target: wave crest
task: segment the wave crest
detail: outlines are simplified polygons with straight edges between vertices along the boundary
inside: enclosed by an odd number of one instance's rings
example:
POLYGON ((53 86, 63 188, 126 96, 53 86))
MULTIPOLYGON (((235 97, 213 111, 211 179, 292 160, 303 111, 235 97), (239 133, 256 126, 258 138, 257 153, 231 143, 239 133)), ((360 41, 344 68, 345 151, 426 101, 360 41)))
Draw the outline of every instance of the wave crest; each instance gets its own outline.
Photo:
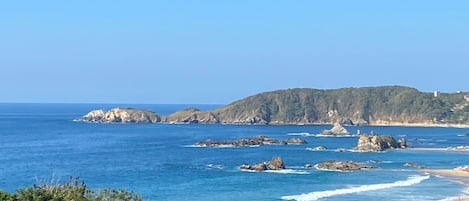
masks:
POLYGON ((374 184, 340 189, 322 191, 318 191, 304 194, 297 195, 283 196, 280 198, 284 200, 309 201, 314 201, 323 198, 341 195, 356 193, 362 192, 379 190, 397 187, 411 186, 412 185, 418 184, 425 180, 430 178, 429 174, 424 176, 411 176, 406 180, 402 180, 391 183, 374 184))

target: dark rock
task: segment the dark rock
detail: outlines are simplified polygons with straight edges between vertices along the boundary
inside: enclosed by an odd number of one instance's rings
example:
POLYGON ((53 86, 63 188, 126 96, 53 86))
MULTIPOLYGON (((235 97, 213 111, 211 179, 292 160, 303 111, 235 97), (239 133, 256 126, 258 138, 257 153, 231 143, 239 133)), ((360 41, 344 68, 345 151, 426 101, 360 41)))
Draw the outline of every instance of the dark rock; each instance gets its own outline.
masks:
POLYGON ((397 142, 392 136, 386 135, 379 136, 377 135, 370 135, 364 134, 362 135, 361 135, 358 141, 357 145, 354 149, 358 151, 367 152, 374 152, 383 151, 387 149, 404 148, 407 146, 405 139, 400 139, 400 142, 397 142))
POLYGON ((352 161, 336 161, 332 160, 330 161, 326 161, 315 165, 316 168, 322 170, 342 171, 352 171, 366 169, 375 168, 372 166, 363 164, 352 161))
POLYGON ((304 165, 304 168, 312 168, 313 166, 314 165, 308 163, 304 165))
POLYGON ((267 161, 259 163, 252 165, 244 164, 240 165, 240 169, 244 169, 257 171, 274 170, 281 170, 285 169, 285 164, 282 159, 281 157, 274 157, 271 161, 267 161))
POLYGON ((286 143, 289 144, 304 144, 308 143, 303 139, 299 138, 291 138, 287 140, 286 143))
POLYGON ((281 157, 275 157, 269 162, 268 163, 268 168, 271 170, 280 170, 285 169, 285 165, 281 157))
POLYGON ((267 166, 265 162, 261 163, 259 163, 255 164, 250 167, 250 170, 259 171, 263 171, 267 170, 267 166))
POLYGON ((209 140, 196 142, 195 145, 198 146, 211 147, 232 146, 251 146, 272 145, 276 145, 297 144, 302 144, 306 143, 306 141, 299 138, 292 138, 286 141, 283 141, 266 136, 259 135, 261 136, 257 136, 250 138, 242 138, 238 140, 234 141, 229 141, 225 140, 221 141, 213 141, 209 140))

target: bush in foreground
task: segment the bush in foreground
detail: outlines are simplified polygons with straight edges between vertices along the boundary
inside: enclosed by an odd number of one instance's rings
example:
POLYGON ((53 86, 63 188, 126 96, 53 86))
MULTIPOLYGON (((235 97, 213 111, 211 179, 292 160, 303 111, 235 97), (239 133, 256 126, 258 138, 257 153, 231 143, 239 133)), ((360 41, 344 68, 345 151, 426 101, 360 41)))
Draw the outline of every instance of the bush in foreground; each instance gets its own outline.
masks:
POLYGON ((3 201, 142 201, 142 197, 138 194, 121 189, 118 190, 112 189, 92 190, 87 188, 85 182, 80 182, 78 178, 72 178, 69 181, 63 184, 50 184, 36 185, 17 190, 15 193, 10 193, 0 190, 0 200, 3 201))

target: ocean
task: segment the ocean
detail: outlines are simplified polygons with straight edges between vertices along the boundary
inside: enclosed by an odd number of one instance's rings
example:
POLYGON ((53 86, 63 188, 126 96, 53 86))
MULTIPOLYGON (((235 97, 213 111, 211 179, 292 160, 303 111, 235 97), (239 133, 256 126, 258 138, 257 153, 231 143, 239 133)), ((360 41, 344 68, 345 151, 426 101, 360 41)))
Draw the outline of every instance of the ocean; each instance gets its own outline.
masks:
MULTIPOLYGON (((93 109, 109 109, 115 107, 133 107, 152 110, 163 115, 188 107, 207 109, 216 108, 220 105, 150 105, 86 104, 5 104, 0 104, 0 188, 9 192, 40 182, 66 182, 70 176, 78 176, 92 188, 124 188, 141 194, 145 200, 169 200, 173 201, 200 200, 206 201, 231 200, 254 200, 258 201, 303 200, 339 201, 362 200, 446 200, 469 195, 469 186, 451 178, 428 174, 414 168, 403 166, 407 162, 415 162, 429 168, 452 168, 469 164, 469 152, 433 152, 402 150, 393 150, 377 153, 337 152, 338 147, 348 149, 356 145, 358 137, 325 137, 314 135, 325 129, 330 129, 330 125, 240 125, 162 124, 98 124, 73 121, 93 109), (300 137, 309 142, 304 145, 210 148, 192 146, 195 142, 208 139, 217 140, 233 140, 252 136, 263 135, 285 140, 291 137, 300 137), (315 164, 327 160, 350 160, 375 165, 376 169, 352 172, 336 172, 302 168, 305 163, 315 164), (283 171, 252 172, 239 170, 239 165, 246 163, 251 164, 269 160, 275 156, 281 156, 288 167, 283 171), (321 145, 329 148, 324 151, 314 151, 310 149, 321 145)), ((396 138, 405 137, 413 147, 443 147, 469 145, 468 128, 399 127, 386 126, 348 126, 350 132, 389 134, 396 138)))

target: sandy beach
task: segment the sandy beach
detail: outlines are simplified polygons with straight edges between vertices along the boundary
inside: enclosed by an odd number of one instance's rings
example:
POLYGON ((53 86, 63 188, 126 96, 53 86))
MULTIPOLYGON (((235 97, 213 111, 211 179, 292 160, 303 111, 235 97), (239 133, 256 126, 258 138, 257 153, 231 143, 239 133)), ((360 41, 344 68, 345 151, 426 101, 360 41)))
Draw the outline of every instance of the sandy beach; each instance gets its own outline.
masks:
POLYGON ((461 182, 465 184, 469 184, 469 171, 453 169, 422 169, 423 172, 425 172, 436 175, 449 178, 449 179, 461 182))

